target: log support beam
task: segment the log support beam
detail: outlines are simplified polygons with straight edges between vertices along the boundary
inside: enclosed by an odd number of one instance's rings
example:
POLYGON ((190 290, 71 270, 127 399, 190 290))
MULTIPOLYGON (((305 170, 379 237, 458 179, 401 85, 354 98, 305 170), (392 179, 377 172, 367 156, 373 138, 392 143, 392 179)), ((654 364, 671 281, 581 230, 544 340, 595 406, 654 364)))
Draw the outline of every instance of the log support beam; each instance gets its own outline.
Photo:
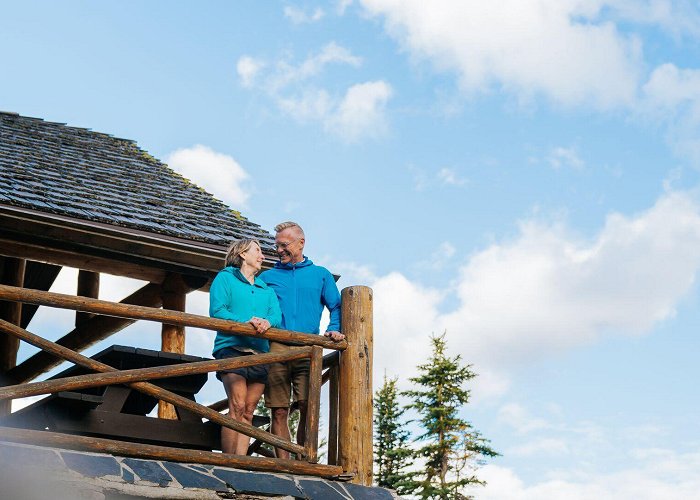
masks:
MULTIPOLYGON (((180 274, 170 273, 166 278, 162 286, 162 299, 163 309, 185 312, 186 304, 186 295, 189 290, 180 274)), ((161 350, 163 351, 181 354, 185 354, 185 326, 163 323, 161 334, 161 350)), ((164 401, 159 401, 158 408, 158 418, 177 420, 178 418, 176 408, 171 404, 164 401)))
MULTIPOLYGON (((0 384, 5 385, 8 383, 7 376, 8 371, 16 366, 17 356, 19 345, 19 339, 8 334, 0 333, 0 384)), ((25 259, 11 258, 5 258, 0 263, 3 269, 0 274, 1 282, 7 285, 23 287, 26 264, 25 259)), ((0 319, 7 321, 15 325, 19 325, 21 321, 22 304, 17 302, 0 302, 0 319)), ((11 412, 11 401, 0 401, 0 416, 6 415, 11 412)))
POLYGON ((373 457, 372 378, 373 334, 372 289, 362 286, 346 287, 342 292, 341 330, 346 336, 348 348, 340 354, 338 400, 338 413, 341 417, 338 422, 338 463, 346 474, 354 475, 353 482, 368 486, 372 484, 373 457))
MULTIPOLYGON (((99 295, 99 290, 100 274, 95 272, 83 270, 79 270, 78 276, 77 295, 97 299, 99 295)), ((77 327, 94 317, 94 314, 77 311, 76 314, 75 326, 77 327)))

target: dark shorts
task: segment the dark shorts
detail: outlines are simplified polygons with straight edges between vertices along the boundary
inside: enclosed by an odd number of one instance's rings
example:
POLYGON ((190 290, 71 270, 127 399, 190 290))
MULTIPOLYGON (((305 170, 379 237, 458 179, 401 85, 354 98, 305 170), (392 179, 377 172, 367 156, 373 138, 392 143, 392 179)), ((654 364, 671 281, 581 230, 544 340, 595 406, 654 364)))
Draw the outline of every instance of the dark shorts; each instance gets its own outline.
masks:
MULTIPOLYGON (((221 375, 225 373, 233 373, 241 376, 250 382, 256 382, 265 384, 267 381, 269 369, 269 365, 265 364, 266 365, 257 365, 248 367, 219 371, 216 373, 216 377, 221 381, 221 375)), ((233 348, 226 347, 218 350, 213 355, 216 360, 217 359, 231 358, 251 355, 254 353, 239 351, 233 348)))

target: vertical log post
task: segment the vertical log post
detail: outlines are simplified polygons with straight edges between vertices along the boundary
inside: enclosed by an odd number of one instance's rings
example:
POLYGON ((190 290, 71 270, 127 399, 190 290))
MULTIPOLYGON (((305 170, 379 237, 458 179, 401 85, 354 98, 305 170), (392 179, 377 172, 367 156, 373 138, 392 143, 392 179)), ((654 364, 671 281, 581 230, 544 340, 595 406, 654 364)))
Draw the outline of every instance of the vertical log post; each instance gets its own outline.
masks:
MULTIPOLYGON (((167 309, 184 312, 186 304, 186 295, 188 288, 185 284, 181 275, 172 273, 165 278, 162 287, 162 297, 163 309, 167 309)), ((183 354, 185 351, 185 327, 181 326, 166 324, 162 324, 162 339, 161 350, 164 351, 183 354)), ((172 404, 163 401, 159 401, 158 412, 158 418, 178 420, 176 409, 172 404)))
MULTIPOLYGON (((77 293, 78 296, 93 298, 98 298, 99 294, 100 273, 83 270, 79 270, 78 276, 77 293)), ((76 327, 95 316, 94 314, 77 311, 76 314, 75 325, 76 327)))
MULTIPOLYGON (((19 339, 15 337, 4 333, 0 333, 0 384, 5 385, 4 375, 12 368, 16 366, 17 356, 19 345, 19 339)), ((2 283, 8 285, 22 287, 24 282, 24 278, 26 263, 25 259, 9 258, 4 258, 4 263, 0 259, 0 264, 3 268, 0 274, 2 283)), ((16 325, 20 325, 22 305, 20 302, 0 302, 0 318, 16 325)), ((0 401, 0 416, 8 415, 11 411, 11 400, 0 401)))
POLYGON ((339 384, 339 366, 336 364, 329 368, 330 372, 329 383, 329 417, 328 440, 328 465, 338 465, 338 406, 339 384))
POLYGON ((346 336, 348 348, 341 353, 339 366, 340 374, 339 396, 338 449, 339 464, 346 473, 354 474, 353 482, 368 486, 372 484, 373 464, 373 417, 372 395, 373 325, 372 298, 372 290, 364 285, 345 288, 342 292, 342 307, 341 330, 346 336))
POLYGON ((318 463, 318 445, 320 413, 320 402, 323 355, 323 348, 313 345, 311 354, 309 374, 309 389, 307 403, 307 416, 305 424, 306 429, 304 445, 308 463, 318 463))

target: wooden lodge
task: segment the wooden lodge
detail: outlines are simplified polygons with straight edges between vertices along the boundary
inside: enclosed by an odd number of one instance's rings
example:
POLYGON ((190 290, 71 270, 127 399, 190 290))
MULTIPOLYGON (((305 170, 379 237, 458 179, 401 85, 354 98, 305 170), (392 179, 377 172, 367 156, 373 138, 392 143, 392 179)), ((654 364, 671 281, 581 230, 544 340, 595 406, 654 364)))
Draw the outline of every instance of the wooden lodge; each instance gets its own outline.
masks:
POLYGON ((254 336, 253 326, 185 313, 186 295, 195 290, 205 290, 222 265, 227 245, 235 238, 252 237, 260 240, 268 268, 275 260, 272 235, 139 148, 135 142, 92 131, 10 113, 0 113, 0 442, 108 454, 114 456, 299 475, 370 486, 372 482, 372 291, 359 285, 342 290, 342 329, 348 341, 334 342, 322 336, 270 328, 267 338, 300 347, 281 353, 220 360, 193 357, 184 351, 187 326, 254 336), (306 440, 303 445, 283 440, 265 430, 265 418, 256 418, 251 426, 228 417, 225 401, 206 406, 196 401, 196 394, 212 371, 306 357, 311 358, 311 371, 306 440), (139 320, 162 323, 160 352, 137 346, 112 345, 90 358, 80 352, 111 337, 139 320), (39 307, 75 310, 75 326, 53 342, 32 329, 31 321, 39 307), (147 281, 145 285, 116 303, 99 299, 101 273, 147 281), (255 438, 247 457, 218 452, 221 425, 255 438), (63 265, 79 270, 76 296, 48 292, 63 265), (327 461, 320 463, 318 456, 320 404, 328 405, 327 461), (12 413, 10 403, 12 399, 42 395, 38 402, 12 413), (298 460, 276 459, 262 442, 296 453, 298 460), (41 349, 23 361, 16 359, 21 340, 41 349), (67 360, 71 366, 45 381, 45 374, 67 360), (329 383, 328 401, 321 402, 321 385, 329 383), (158 418, 146 416, 158 404, 158 418))

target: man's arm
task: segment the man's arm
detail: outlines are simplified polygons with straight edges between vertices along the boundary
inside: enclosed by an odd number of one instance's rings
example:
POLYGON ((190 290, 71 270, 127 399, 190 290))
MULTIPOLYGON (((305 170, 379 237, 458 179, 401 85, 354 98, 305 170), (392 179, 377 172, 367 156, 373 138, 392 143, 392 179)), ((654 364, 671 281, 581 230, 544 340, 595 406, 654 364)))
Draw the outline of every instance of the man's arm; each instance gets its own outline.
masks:
POLYGON ((346 337, 340 332, 341 316, 341 297, 334 279, 332 275, 329 271, 325 270, 324 283, 322 293, 322 302, 324 306, 328 308, 330 315, 330 322, 324 335, 336 341, 342 340, 346 337))

